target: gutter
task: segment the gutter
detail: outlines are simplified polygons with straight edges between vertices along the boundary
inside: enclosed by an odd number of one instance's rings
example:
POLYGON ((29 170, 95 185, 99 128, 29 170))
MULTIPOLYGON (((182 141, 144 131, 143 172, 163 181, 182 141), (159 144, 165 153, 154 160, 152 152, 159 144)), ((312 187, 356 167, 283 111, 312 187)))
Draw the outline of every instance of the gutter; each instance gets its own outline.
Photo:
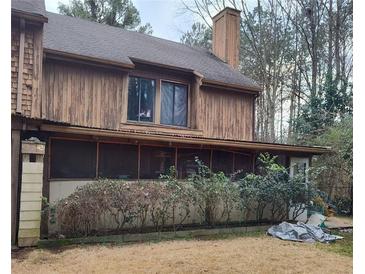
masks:
POLYGON ((210 87, 220 88, 223 89, 227 89, 240 92, 253 94, 257 96, 259 96, 262 91, 263 91, 261 88, 257 87, 258 88, 251 87, 247 87, 239 85, 233 84, 229 84, 212 80, 207 79, 203 79, 203 81, 202 85, 210 87))
POLYGON ((88 56, 75 54, 46 48, 43 49, 44 53, 46 54, 46 58, 53 59, 62 59, 66 58, 73 59, 70 61, 79 60, 84 61, 93 62, 106 65, 110 65, 126 69, 131 69, 135 68, 135 64, 127 64, 125 63, 112 61, 88 56))
POLYGON ((29 12, 26 12, 22 10, 18 10, 18 9, 13 8, 11 9, 12 15, 20 17, 26 19, 34 21, 43 23, 47 23, 48 22, 48 18, 40 14, 33 13, 29 12))

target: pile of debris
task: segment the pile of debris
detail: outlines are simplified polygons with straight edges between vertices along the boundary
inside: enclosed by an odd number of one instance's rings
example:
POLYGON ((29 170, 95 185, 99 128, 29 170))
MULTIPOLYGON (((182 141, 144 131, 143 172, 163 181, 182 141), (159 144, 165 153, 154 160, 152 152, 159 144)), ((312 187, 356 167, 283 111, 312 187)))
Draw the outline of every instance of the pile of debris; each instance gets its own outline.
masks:
POLYGON ((319 242, 326 243, 334 241, 338 239, 342 239, 344 237, 329 234, 324 232, 321 227, 315 225, 302 223, 301 221, 296 224, 292 224, 287 222, 282 222, 281 224, 270 227, 267 232, 269 235, 285 240, 305 242, 314 242, 318 241, 319 242))
POLYGON ((327 217, 317 212, 312 214, 309 218, 306 223, 300 222, 296 224, 292 224, 287 222, 282 222, 281 224, 273 226, 268 229, 267 233, 272 236, 284 240, 296 241, 305 242, 319 242, 326 243, 335 241, 339 239, 343 239, 343 237, 335 235, 330 234, 331 229, 337 229, 342 232, 352 232, 352 219, 344 217, 337 217, 333 216, 327 217))

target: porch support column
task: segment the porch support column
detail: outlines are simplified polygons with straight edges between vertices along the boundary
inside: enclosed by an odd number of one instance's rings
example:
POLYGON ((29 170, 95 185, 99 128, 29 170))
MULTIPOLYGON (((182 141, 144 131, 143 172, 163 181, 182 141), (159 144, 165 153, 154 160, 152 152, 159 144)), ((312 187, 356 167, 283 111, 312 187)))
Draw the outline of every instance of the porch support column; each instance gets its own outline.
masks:
POLYGON ((18 195, 19 191, 19 177, 20 145, 20 130, 12 129, 11 134, 11 244, 14 245, 16 244, 16 239, 18 219, 18 203, 19 199, 18 195))
POLYGON ((45 143, 35 138, 30 139, 22 142, 22 174, 21 181, 20 204, 19 229, 18 232, 18 246, 22 247, 27 246, 36 246, 40 236, 41 209, 42 203, 43 170, 43 161, 45 150, 45 143))

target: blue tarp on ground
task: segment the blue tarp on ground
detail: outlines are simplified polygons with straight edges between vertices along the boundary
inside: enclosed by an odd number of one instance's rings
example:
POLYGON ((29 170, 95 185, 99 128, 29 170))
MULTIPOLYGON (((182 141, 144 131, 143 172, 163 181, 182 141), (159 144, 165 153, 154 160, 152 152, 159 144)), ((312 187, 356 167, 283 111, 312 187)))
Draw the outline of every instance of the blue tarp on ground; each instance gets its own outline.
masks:
POLYGON ((286 222, 282 222, 281 224, 270 227, 267 232, 269 235, 285 240, 305 242, 316 242, 316 241, 324 243, 330 242, 334 241, 338 239, 343 239, 343 237, 329 234, 324 232, 319 226, 312 225, 299 222, 297 224, 293 224, 286 222))

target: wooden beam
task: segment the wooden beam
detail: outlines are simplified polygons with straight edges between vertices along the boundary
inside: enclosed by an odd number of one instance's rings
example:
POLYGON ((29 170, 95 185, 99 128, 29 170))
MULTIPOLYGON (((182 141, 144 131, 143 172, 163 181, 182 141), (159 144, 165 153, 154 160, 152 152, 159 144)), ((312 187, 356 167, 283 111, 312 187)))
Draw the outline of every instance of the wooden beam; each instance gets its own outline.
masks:
POLYGON ((176 145, 175 150, 175 156, 174 163, 176 171, 176 173, 178 169, 177 165, 178 157, 178 148, 176 145))
POLYGON ((19 177, 20 155, 20 130, 12 130, 11 133, 11 244, 14 245, 16 244, 16 240, 18 224, 18 215, 19 208, 18 204, 19 196, 19 177))
POLYGON ((190 101, 190 107, 189 111, 190 117, 190 127, 193 129, 200 129, 199 120, 200 122, 200 102, 200 87, 202 82, 202 78, 197 75, 195 75, 192 87, 191 89, 189 101, 190 101))
POLYGON ((128 103, 128 85, 129 77, 128 73, 124 73, 122 77, 122 90, 121 99, 122 103, 121 115, 121 123, 126 123, 127 121, 128 103))
POLYGON ((16 112, 18 113, 22 113, 22 99, 23 79, 23 74, 24 56, 25 26, 25 21, 22 17, 20 20, 20 35, 19 50, 18 71, 17 93, 17 103, 16 112))
POLYGON ((252 117, 252 135, 251 140, 255 140, 255 129, 256 129, 255 127, 256 123, 255 118, 256 120, 256 97, 257 99, 256 95, 252 100, 253 100, 253 104, 252 117))
POLYGON ((96 172, 95 176, 97 180, 99 176, 99 152, 100 148, 100 144, 99 140, 96 144, 96 172))
POLYGON ((209 169, 212 170, 213 156, 213 149, 210 149, 209 165, 209 169))
POLYGON ((155 85, 156 85, 154 106, 155 109, 154 114, 154 124, 160 124, 161 118, 161 89, 162 81, 163 80, 159 79, 156 81, 155 79, 155 85))
POLYGON ((137 162, 138 160, 137 165, 137 180, 140 180, 140 168, 141 158, 140 160, 141 156, 141 150, 140 146, 141 147, 140 143, 138 143, 138 149, 137 162))
MULTIPOLYGON (((43 160, 44 165, 43 170, 43 179, 42 192, 42 196, 46 198, 49 203, 49 199, 50 198, 49 193, 50 195, 50 183, 48 179, 49 177, 49 173, 50 163, 49 158, 50 160, 50 147, 49 138, 46 142, 45 148, 45 152, 43 160)), ((48 235, 48 219, 46 218, 41 218, 40 235, 48 235)))

